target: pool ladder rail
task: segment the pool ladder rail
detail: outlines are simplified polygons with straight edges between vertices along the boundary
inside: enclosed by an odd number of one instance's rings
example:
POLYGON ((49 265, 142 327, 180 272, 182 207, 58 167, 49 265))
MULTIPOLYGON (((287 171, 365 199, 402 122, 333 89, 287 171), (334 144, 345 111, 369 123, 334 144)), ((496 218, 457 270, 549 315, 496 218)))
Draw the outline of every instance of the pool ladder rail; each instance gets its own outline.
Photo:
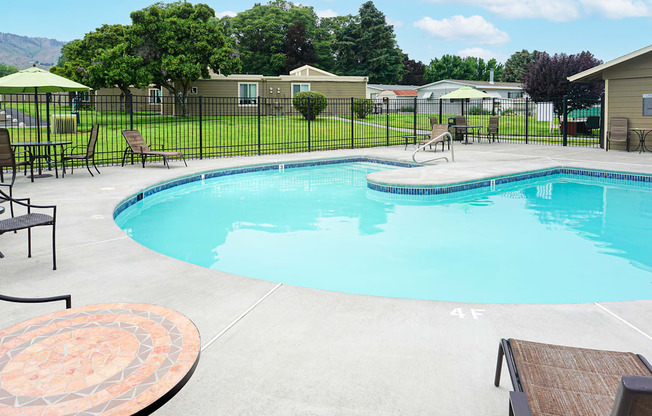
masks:
POLYGON ((454 161, 454 139, 453 141, 452 136, 449 132, 445 132, 440 135, 426 142, 422 145, 417 147, 417 148, 412 155, 412 159, 415 163, 420 164, 424 164, 437 160, 445 159, 447 162, 454 161), (421 161, 416 161, 416 155, 419 151, 423 150, 428 146, 430 146, 433 142, 437 142, 441 138, 445 136, 447 136, 450 144, 450 150, 451 154, 450 155, 451 159, 449 160, 446 156, 437 157, 421 161))

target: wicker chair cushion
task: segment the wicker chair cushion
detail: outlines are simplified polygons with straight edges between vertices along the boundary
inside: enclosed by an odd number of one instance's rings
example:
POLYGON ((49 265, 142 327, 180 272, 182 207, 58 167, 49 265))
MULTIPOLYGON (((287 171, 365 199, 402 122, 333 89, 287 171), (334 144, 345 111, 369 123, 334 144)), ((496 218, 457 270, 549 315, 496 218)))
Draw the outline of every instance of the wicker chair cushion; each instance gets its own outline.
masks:
POLYGON ((608 416, 613 406, 622 375, 648 376, 652 375, 637 356, 631 353, 595 350, 536 343, 511 339, 510 341, 525 393, 533 416, 608 416))
POLYGON ((45 214, 37 213, 28 214, 10 218, 0 221, 0 233, 11 231, 19 230, 36 226, 52 224, 54 220, 53 217, 45 214))

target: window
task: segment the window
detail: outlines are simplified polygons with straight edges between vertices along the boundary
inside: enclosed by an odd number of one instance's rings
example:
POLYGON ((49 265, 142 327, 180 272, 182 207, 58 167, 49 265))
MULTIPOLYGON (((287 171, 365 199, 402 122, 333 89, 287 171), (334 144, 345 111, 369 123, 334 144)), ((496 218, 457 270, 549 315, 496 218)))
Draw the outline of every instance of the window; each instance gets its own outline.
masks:
POLYGON ((161 90, 159 89, 149 89, 149 100, 150 104, 160 104, 161 102, 161 90))
POLYGON ((508 98, 523 98, 523 92, 521 91, 517 91, 519 92, 508 92, 508 98))
POLYGON ((293 96, 299 92, 310 91, 310 84, 292 84, 292 96, 293 96))
POLYGON ((198 94, 198 88, 196 87, 191 87, 190 94, 198 94))
POLYGON ((89 102, 90 100, 89 92, 82 92, 78 95, 81 97, 81 101, 84 102, 89 102))
POLYGON ((239 105, 257 105, 257 83, 239 83, 239 105))

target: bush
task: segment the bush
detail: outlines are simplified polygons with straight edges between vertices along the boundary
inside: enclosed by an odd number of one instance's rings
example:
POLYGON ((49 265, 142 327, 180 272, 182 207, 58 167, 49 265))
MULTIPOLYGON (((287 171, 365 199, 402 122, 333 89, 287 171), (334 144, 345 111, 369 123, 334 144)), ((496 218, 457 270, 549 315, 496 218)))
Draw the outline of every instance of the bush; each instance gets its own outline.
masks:
POLYGON ((468 110, 468 114, 471 115, 490 115, 491 113, 491 111, 482 108, 482 107, 474 106, 476 107, 472 107, 468 110))
POLYGON ((515 114, 513 110, 511 109, 506 109, 501 112, 502 117, 503 116, 510 116, 515 114))
POLYGON ((414 111, 414 107, 412 106, 402 106, 399 111, 402 112, 406 112, 413 113, 414 111))
POLYGON ((370 99, 356 99, 353 101, 353 105, 352 109, 358 118, 363 119, 368 115, 372 113, 374 108, 374 102, 370 99))
POLYGON ((303 115, 306 120, 315 120, 318 115, 327 107, 328 103, 326 98, 322 93, 314 91, 306 91, 295 94, 292 100, 293 107, 303 115))

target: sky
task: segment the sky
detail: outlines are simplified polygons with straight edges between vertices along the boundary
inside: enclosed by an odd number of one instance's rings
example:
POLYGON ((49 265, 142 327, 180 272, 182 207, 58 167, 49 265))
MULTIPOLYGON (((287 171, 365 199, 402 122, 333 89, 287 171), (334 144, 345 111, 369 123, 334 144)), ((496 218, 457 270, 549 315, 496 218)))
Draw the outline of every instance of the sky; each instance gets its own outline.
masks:
MULTIPOLYGON (((473 56, 505 62, 513 53, 524 49, 567 54, 589 51, 605 62, 652 44, 652 0, 381 0, 374 0, 376 7, 385 14, 388 23, 393 25, 398 45, 410 58, 426 63, 445 54, 473 56)), ((54 38, 63 41, 76 39, 104 24, 130 24, 130 12, 152 5, 155 0, 67 0, 63 2, 48 0, 9 1, 2 5, 0 31, 19 35, 54 38)), ((339 15, 356 14, 363 0, 358 3, 350 0, 301 0, 295 3, 313 7, 319 16, 328 17, 339 15)), ((253 7, 255 1, 226 1, 204 0, 219 16, 235 14, 253 7)))

